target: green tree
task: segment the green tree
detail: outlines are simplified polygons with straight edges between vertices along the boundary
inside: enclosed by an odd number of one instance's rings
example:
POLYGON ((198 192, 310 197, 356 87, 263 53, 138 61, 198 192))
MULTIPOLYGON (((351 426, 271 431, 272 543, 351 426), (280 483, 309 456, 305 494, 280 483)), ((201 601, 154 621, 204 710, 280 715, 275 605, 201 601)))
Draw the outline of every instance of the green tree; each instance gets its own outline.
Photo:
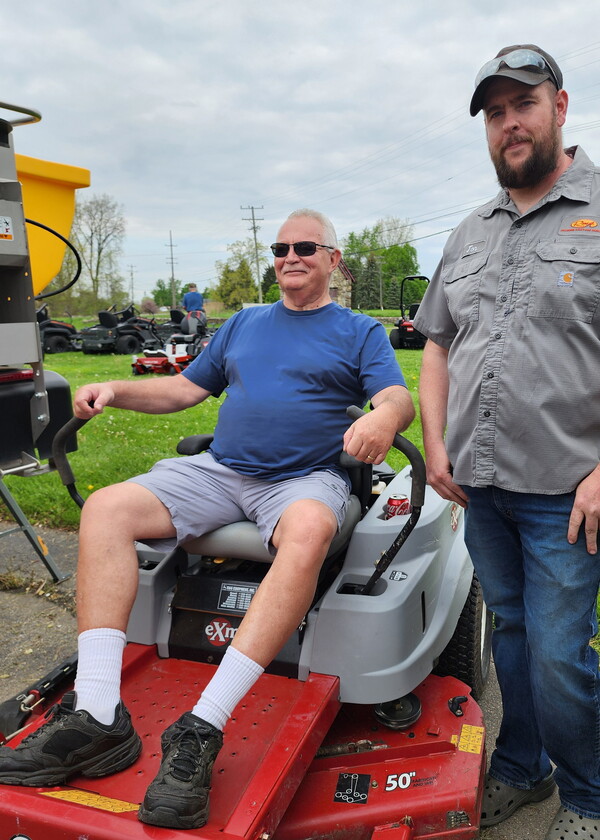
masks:
POLYGON ((273 285, 277 285, 277 281, 274 266, 270 263, 265 269, 262 274, 262 282, 263 300, 266 296, 270 290, 273 285))
MULTIPOLYGON (((166 307, 171 308, 172 302, 171 280, 166 280, 159 278, 151 292, 152 299, 160 307, 166 307)), ((182 300, 183 296, 187 290, 187 284, 181 284, 175 279, 176 299, 178 303, 182 300)))
POLYGON ((215 296, 229 309, 239 309, 243 303, 257 302, 258 298, 257 290, 250 267, 246 259, 242 258, 237 267, 233 269, 228 261, 220 265, 219 282, 214 291, 215 296))
POLYGON ((281 299, 281 291, 278 283, 273 283, 264 293, 263 298, 263 302, 268 303, 275 303, 281 299))
POLYGON ((362 269, 360 277, 357 283, 358 288, 357 293, 359 300, 359 308, 364 309, 375 309, 382 308, 382 279, 380 259, 374 253, 370 253, 367 258, 366 263, 362 269))
POLYGON ((343 241, 344 258, 356 281, 353 291, 352 305, 361 308, 398 308, 400 303, 400 284, 403 277, 419 273, 416 249, 408 241, 412 235, 412 227, 407 221, 394 217, 386 217, 377 221, 373 227, 365 227, 359 234, 352 232, 343 241), (380 280, 375 276, 376 268, 369 262, 375 257, 379 260, 380 280), (375 296, 374 287, 379 281, 379 294, 375 296), (366 301, 372 302, 367 307, 366 301), (376 297, 378 302, 374 303, 376 297))
MULTIPOLYGON (((117 263, 122 250, 126 227, 122 206, 107 194, 103 194, 77 201, 71 236, 72 241, 79 253, 83 264, 82 279, 90 284, 94 296, 98 299, 102 292, 110 297, 118 285, 117 263)), ((122 284, 124 278, 119 278, 122 284)))

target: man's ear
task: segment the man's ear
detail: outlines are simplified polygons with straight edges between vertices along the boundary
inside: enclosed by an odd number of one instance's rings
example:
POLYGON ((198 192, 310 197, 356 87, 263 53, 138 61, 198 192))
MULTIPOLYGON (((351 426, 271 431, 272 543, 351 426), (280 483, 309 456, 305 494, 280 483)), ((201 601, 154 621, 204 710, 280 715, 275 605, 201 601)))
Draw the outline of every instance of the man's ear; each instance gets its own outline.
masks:
POLYGON ((568 107, 568 94, 563 88, 556 93, 555 98, 557 117, 557 124, 560 128, 565 124, 568 107))

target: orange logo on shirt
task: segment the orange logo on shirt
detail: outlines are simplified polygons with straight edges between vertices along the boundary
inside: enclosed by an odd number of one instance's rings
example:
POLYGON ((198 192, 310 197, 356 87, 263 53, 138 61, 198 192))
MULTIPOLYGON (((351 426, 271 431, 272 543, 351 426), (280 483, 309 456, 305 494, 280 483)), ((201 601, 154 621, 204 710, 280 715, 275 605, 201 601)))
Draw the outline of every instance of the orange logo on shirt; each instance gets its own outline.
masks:
POLYGON ((581 229, 590 229, 598 227, 598 223, 594 220, 586 219, 579 219, 572 222, 571 225, 572 228, 581 229))
POLYGON ((569 223, 569 227, 560 229, 560 233, 572 233, 587 232, 600 234, 600 229, 598 219, 580 218, 569 223))

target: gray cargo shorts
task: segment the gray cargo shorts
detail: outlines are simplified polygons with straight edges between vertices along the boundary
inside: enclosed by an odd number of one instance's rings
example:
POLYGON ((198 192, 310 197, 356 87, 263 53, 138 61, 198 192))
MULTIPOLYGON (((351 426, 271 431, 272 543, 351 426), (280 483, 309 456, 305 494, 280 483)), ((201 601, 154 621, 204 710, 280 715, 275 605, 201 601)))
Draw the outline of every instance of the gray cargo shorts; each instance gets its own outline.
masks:
POLYGON ((266 548, 274 555, 275 550, 270 541, 274 530, 284 510, 293 502, 303 499, 312 499, 322 502, 332 510, 340 529, 345 517, 350 490, 342 477, 328 470, 315 471, 307 476, 271 481, 245 476, 219 463, 207 451, 197 455, 164 459, 156 463, 148 473, 133 477, 128 480, 148 488, 169 510, 176 533, 176 538, 143 541, 157 550, 168 550, 227 524, 248 519, 256 523, 266 548))

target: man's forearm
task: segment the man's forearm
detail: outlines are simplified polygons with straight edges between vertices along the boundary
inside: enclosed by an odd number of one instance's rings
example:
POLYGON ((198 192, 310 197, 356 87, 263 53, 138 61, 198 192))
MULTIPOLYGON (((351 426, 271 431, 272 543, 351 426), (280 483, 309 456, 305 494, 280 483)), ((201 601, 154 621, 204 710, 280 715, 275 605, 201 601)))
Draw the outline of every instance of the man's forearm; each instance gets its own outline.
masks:
POLYGON ((415 410, 411 395, 406 387, 400 386, 393 386, 380 392, 372 400, 374 416, 380 418, 385 417, 394 434, 405 430, 413 422, 415 415, 415 410))
POLYGON ((420 380, 419 392, 424 446, 426 451, 431 448, 443 442, 447 416, 448 392, 448 367, 447 363, 448 351, 428 340, 424 352, 420 380))

